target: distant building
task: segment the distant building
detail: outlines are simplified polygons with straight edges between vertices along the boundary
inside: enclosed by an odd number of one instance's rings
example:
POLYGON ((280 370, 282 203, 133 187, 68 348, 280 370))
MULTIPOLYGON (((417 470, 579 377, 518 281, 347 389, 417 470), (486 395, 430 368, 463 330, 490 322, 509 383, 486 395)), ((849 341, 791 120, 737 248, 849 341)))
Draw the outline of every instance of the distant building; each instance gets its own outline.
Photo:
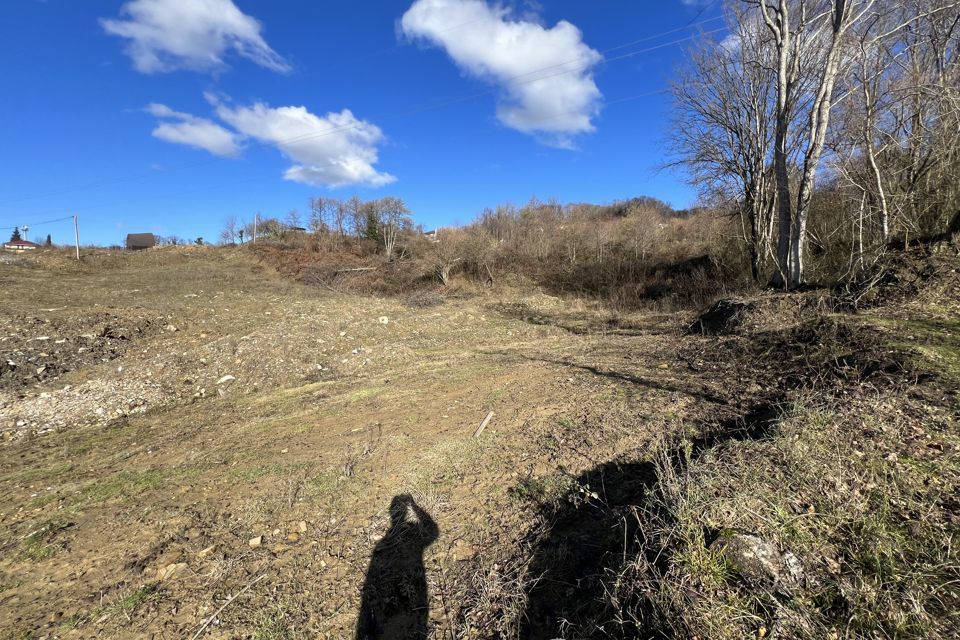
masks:
POLYGON ((431 241, 438 242, 439 238, 438 233, 439 229, 433 229, 435 230, 424 231, 423 236, 427 239, 431 241))
POLYGON ((155 235, 151 233, 136 233, 126 235, 126 250, 141 250, 154 247, 157 243, 155 235))
POLYGON ((40 245, 36 244, 36 243, 20 239, 22 240, 12 240, 4 244, 4 251, 20 252, 33 251, 39 248, 40 245))

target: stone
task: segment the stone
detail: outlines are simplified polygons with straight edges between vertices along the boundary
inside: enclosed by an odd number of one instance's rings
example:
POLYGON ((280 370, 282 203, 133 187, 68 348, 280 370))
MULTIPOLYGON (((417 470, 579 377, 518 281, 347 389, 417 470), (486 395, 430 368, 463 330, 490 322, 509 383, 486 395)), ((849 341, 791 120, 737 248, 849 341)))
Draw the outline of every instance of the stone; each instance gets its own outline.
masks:
POLYGON ((772 587, 776 590, 789 593, 790 589, 800 583, 803 578, 803 571, 798 558, 789 551, 783 553, 773 544, 753 535, 736 533, 731 535, 722 536, 711 545, 711 549, 722 553, 736 573, 746 582, 755 587, 772 587))
POLYGON ((387 325, 389 322, 389 318, 386 316, 381 316, 378 318, 378 322, 383 325, 387 325))
POLYGON ((454 547, 452 552, 453 558, 456 562, 460 562, 467 561, 476 556, 476 550, 470 545, 460 540, 454 547))
POLYGON ((300 521, 298 524, 298 528, 300 533, 305 533, 307 530, 307 525, 306 521, 300 521))
POLYGON ((159 581, 163 581, 171 578, 174 574, 188 566, 186 562, 171 563, 157 570, 156 579, 159 581))
POLYGON ((261 535, 250 539, 248 542, 248 546, 252 548, 256 548, 261 546, 263 541, 263 536, 261 535))
POLYGON ((216 546, 212 545, 198 552, 198 557, 205 558, 211 555, 215 551, 215 547, 216 546))
POLYGON ((286 537, 287 541, 293 543, 297 543, 300 539, 300 534, 297 532, 290 532, 286 537))
POLYGON ((179 331, 178 330, 178 329, 175 325, 171 324, 168 324, 165 329, 166 331, 171 333, 179 331))
POLYGON ((221 377, 216 383, 217 385, 221 385, 236 380, 236 378, 232 375, 227 374, 221 377))

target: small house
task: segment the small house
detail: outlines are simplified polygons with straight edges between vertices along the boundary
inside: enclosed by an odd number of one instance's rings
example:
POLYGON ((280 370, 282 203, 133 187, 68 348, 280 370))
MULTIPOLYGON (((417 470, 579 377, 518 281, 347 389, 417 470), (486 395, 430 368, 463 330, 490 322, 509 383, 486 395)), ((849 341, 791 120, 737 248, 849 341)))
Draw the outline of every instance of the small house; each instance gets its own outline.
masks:
POLYGON ((21 252, 34 251, 41 246, 36 243, 21 239, 19 240, 12 240, 4 244, 4 251, 21 252))
POLYGON ((126 250, 142 250, 151 248, 157 245, 155 234, 151 233, 135 233, 126 235, 126 250))

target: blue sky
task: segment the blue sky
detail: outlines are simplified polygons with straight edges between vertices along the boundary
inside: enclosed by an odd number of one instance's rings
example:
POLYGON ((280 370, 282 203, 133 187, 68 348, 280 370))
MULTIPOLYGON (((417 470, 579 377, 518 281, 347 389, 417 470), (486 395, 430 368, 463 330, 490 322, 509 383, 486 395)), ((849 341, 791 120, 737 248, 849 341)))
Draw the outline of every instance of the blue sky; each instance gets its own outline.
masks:
MULTIPOLYGON (((89 2, 18 0, 0 7, 3 142, 0 157, 0 228, 79 214, 82 243, 119 244, 128 231, 215 239, 226 216, 284 215, 293 208, 305 213, 309 196, 402 196, 424 227, 468 221, 483 208, 507 201, 520 204, 533 196, 571 202, 604 202, 640 195, 655 196, 683 208, 695 198, 678 173, 661 172, 671 99, 662 92, 691 42, 667 43, 722 26, 716 4, 687 0, 515 2, 497 5, 479 0, 354 1, 146 0, 89 2)), ((66 243, 73 230, 64 222, 31 228, 30 237, 51 235, 66 243)))

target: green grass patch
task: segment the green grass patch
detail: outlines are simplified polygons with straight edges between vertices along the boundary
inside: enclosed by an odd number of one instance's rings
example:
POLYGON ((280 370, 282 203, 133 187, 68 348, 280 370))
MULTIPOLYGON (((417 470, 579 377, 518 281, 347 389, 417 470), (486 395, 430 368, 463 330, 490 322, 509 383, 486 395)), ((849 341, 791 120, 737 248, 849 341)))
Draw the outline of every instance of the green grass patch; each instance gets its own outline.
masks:
POLYGON ((66 499, 72 506, 97 505, 116 500, 130 500, 143 494, 160 488, 172 481, 183 481, 197 477, 214 466, 211 462, 196 465, 158 468, 128 471, 122 471, 106 477, 95 480, 81 487, 77 495, 66 499))
POLYGON ((571 482, 569 476, 562 474, 553 474, 541 477, 533 477, 522 480, 508 490, 508 496, 512 499, 525 505, 552 502, 569 489, 571 482))
MULTIPOLYGON (((836 637, 943 637, 951 625, 951 590, 960 578, 960 555, 947 532, 952 523, 946 498, 960 488, 960 473, 954 457, 909 438, 919 428, 947 442, 946 451, 951 451, 956 434, 939 431, 932 425, 948 423, 946 411, 898 397, 876 402, 822 406, 799 403, 769 438, 722 443, 691 462, 681 478, 660 465, 661 488, 655 513, 667 514, 665 534, 670 541, 670 578, 657 586, 657 600, 674 620, 683 620, 688 633, 711 638, 755 637, 760 624, 770 630, 777 611, 785 637, 828 637, 841 628, 849 631, 836 637), (753 534, 798 557, 806 577, 787 602, 735 575, 710 544, 726 530, 753 534)), ((540 494, 535 485, 521 488, 524 496, 540 494)))
POLYGON ((97 480, 81 488, 79 495, 79 501, 85 504, 99 504, 118 499, 129 499, 159 488, 163 484, 168 473, 160 469, 150 469, 139 471, 123 471, 103 479, 97 480))
POLYGON ((290 608, 286 603, 280 603, 264 610, 259 613, 255 621, 254 640, 295 640, 304 636, 297 631, 290 608))
POLYGON ((22 543, 21 557, 34 562, 38 562, 48 559, 57 553, 63 547, 55 542, 55 538, 58 533, 70 527, 71 523, 57 520, 53 520, 45 523, 27 536, 22 543))
POLYGON ((129 620, 135 612, 145 604, 159 600, 161 596, 160 587, 157 585, 146 585, 129 592, 112 603, 106 606, 93 616, 94 619, 107 615, 117 616, 121 615, 129 620))

